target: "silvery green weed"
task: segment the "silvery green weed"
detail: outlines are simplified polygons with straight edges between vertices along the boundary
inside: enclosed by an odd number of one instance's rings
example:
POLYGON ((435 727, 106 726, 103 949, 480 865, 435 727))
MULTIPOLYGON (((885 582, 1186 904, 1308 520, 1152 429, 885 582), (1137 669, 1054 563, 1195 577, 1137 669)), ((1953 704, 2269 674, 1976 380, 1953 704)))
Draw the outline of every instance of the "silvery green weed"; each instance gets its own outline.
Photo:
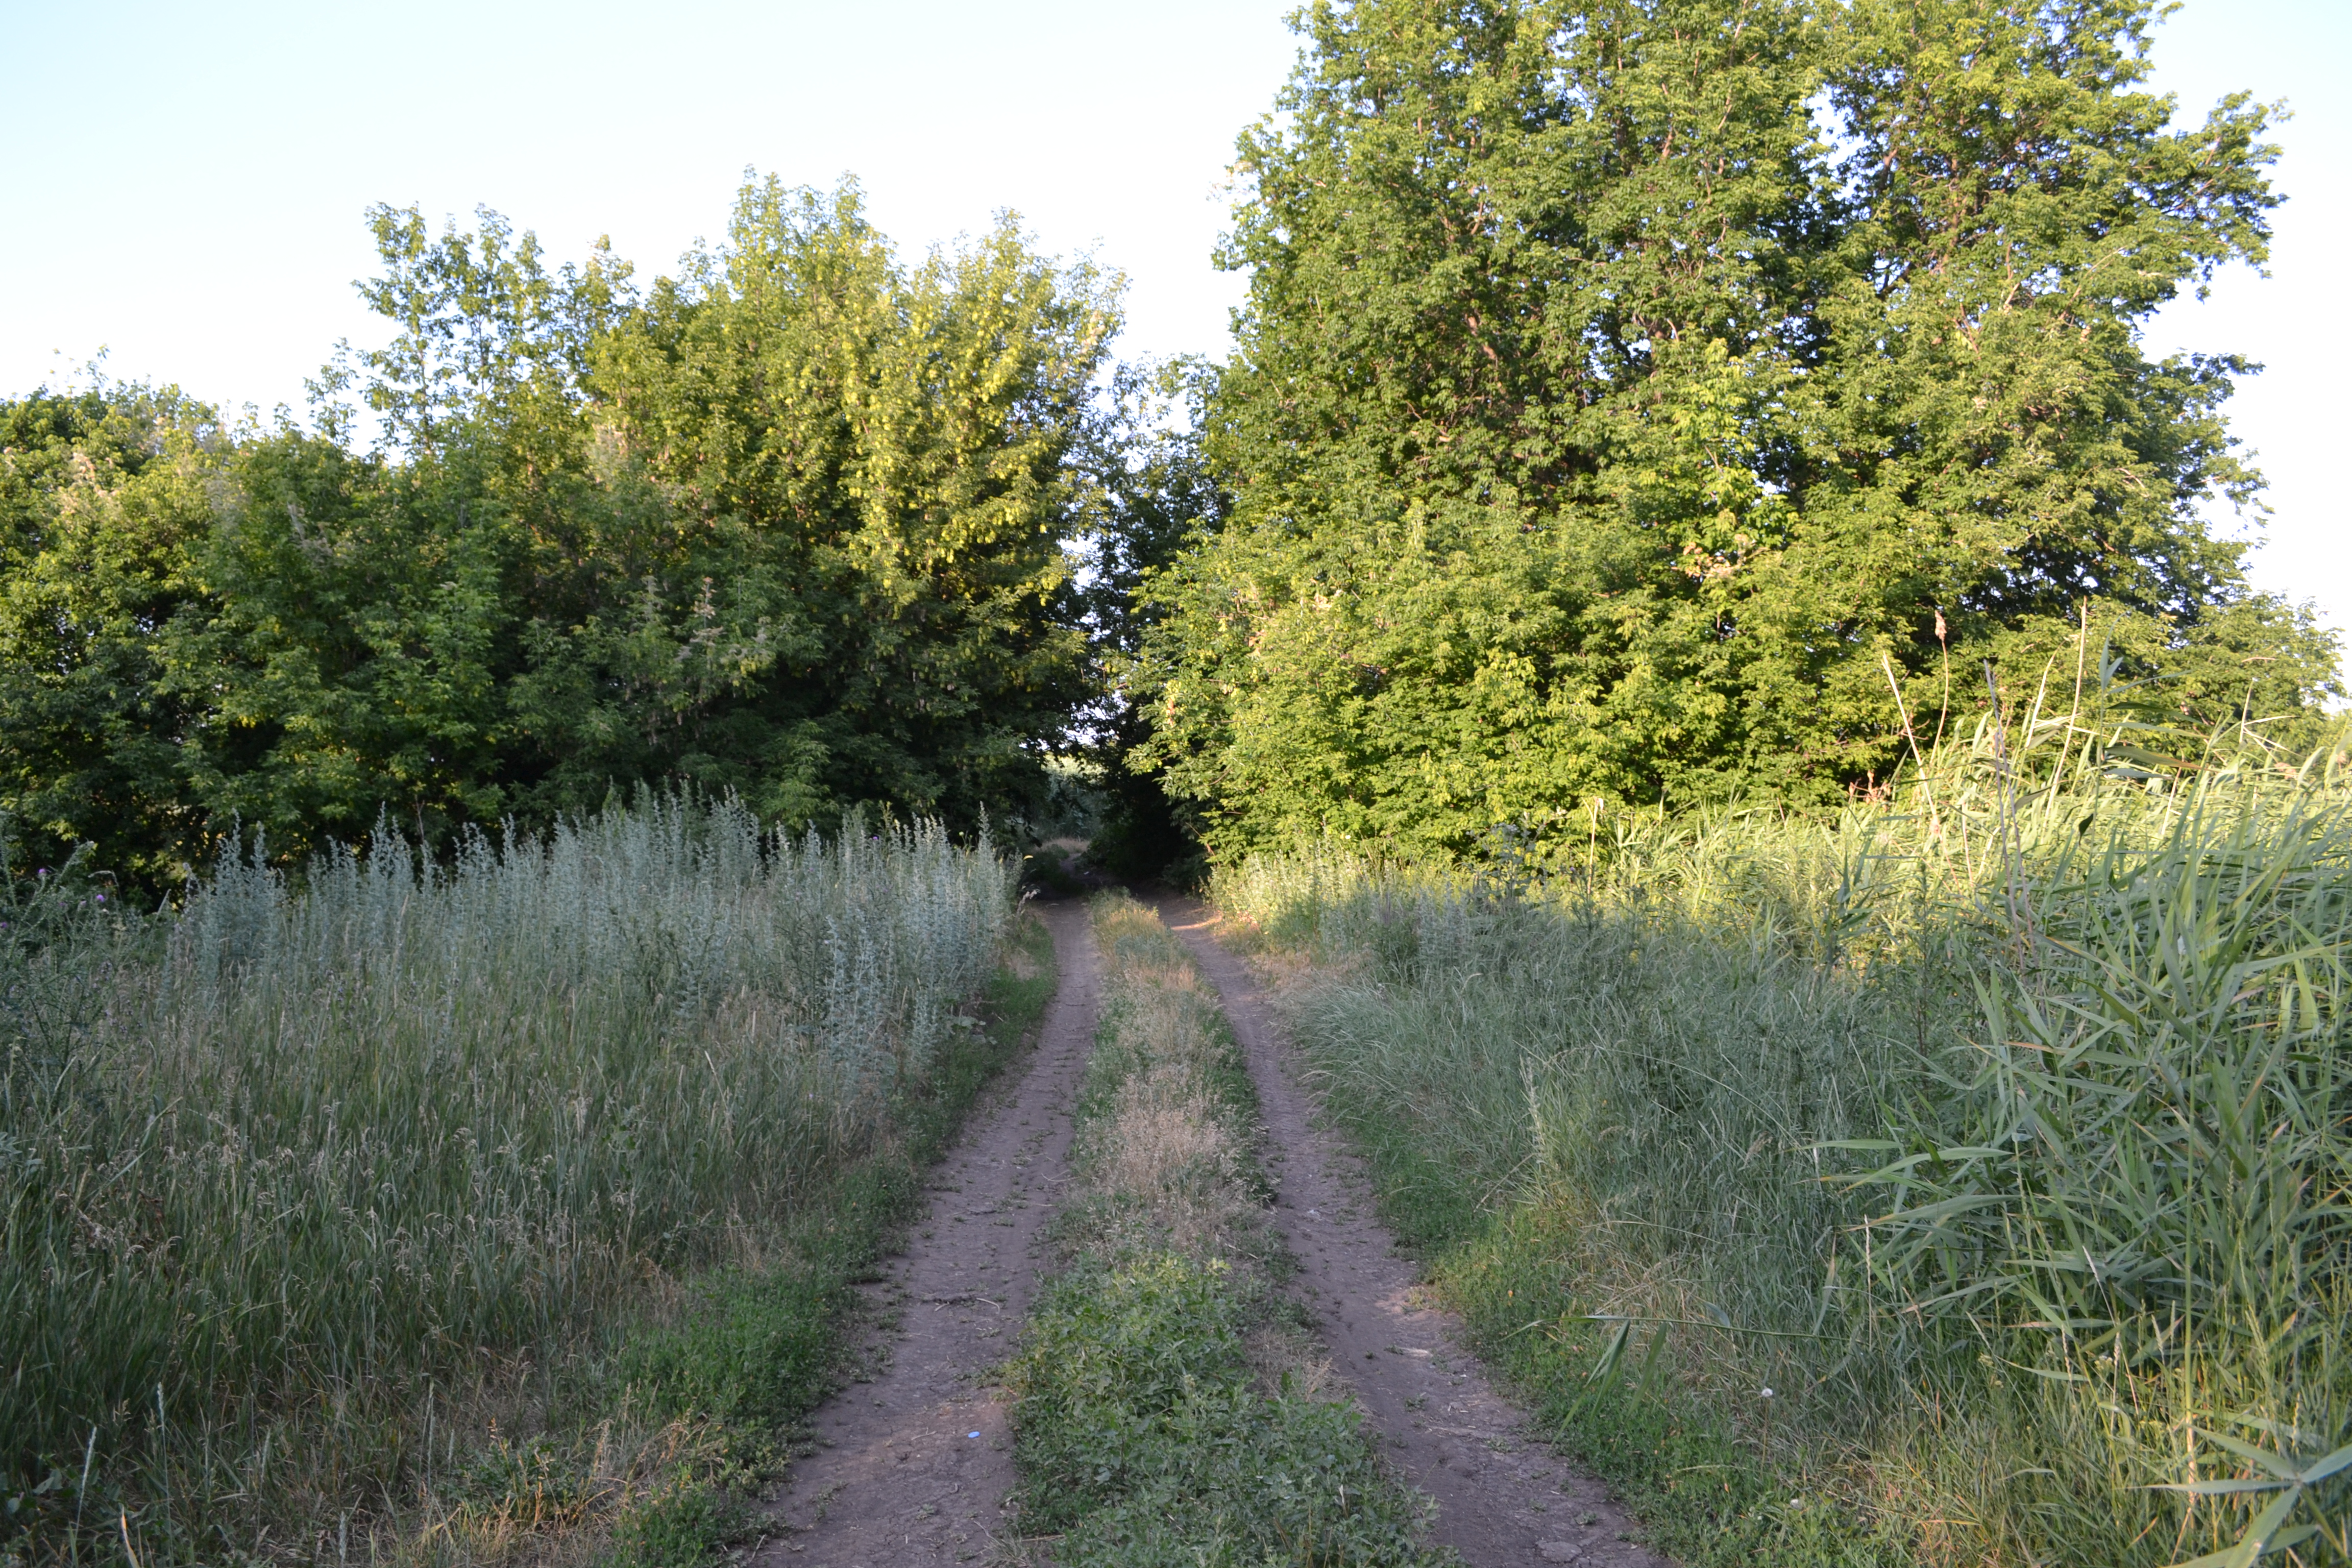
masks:
POLYGON ((994 973, 1014 907, 1014 866, 988 845, 957 846, 936 826, 877 826, 852 817, 833 834, 766 832, 739 804, 652 795, 537 836, 470 834, 438 861, 386 826, 362 849, 331 848, 290 878, 257 842, 228 850, 176 911, 142 921, 58 907, 50 883, 9 878, 19 934, 5 961, 8 1073, 0 1141, 0 1461, 38 1552, 167 1561, 246 1551, 270 1531, 376 1529, 488 1443, 482 1422, 533 1407, 626 1316, 695 1316, 694 1278, 789 1279, 796 1226, 854 1167, 899 1137, 898 1108, 971 1022, 961 1010, 994 973))

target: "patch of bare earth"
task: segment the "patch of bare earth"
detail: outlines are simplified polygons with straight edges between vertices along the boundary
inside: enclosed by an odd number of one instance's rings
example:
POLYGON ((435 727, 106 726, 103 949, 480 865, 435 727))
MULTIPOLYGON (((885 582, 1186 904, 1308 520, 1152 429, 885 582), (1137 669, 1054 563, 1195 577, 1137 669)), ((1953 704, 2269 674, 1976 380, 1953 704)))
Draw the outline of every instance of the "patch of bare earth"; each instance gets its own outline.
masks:
POLYGON ((871 1381, 853 1383, 813 1416, 814 1450, 795 1463, 772 1502, 774 1532, 758 1557, 772 1568, 861 1568, 977 1562, 1007 1531, 1004 1504, 1014 1479, 1005 1408, 989 1378, 1017 1336, 1040 1270, 1044 1228, 1065 1182, 1074 1094, 1095 1036, 1098 967, 1084 907, 1072 901, 1043 910, 1053 934, 1059 982, 1037 1046, 1016 1079, 993 1091, 993 1102, 976 1111, 962 1140, 933 1173, 929 1208, 871 1294, 877 1325, 871 1381))
POLYGON ((1638 1526, 1595 1479, 1571 1470, 1528 1434, 1524 1416, 1496 1393, 1478 1361, 1465 1349, 1460 1320, 1433 1304, 1377 1218, 1361 1165, 1316 1114, 1310 1095, 1298 1085, 1267 1002, 1247 967, 1215 942, 1216 913, 1194 900, 1161 899, 1161 917, 1182 938, 1218 992, 1247 1060, 1264 1121, 1267 1176, 1275 1190, 1274 1223, 1301 1268, 1288 1287, 1314 1318, 1339 1376, 1385 1436, 1391 1462, 1404 1479, 1433 1498, 1437 1510, 1433 1536, 1476 1568, 1581 1563, 1591 1568, 1663 1568, 1664 1561, 1637 1542, 1638 1526))

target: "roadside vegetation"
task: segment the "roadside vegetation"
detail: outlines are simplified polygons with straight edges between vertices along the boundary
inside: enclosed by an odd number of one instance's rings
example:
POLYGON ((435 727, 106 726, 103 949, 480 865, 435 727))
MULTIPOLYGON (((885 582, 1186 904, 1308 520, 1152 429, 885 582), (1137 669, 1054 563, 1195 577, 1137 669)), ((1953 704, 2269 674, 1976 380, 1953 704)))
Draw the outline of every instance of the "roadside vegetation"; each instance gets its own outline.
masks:
POLYGON ((2067 714, 1986 729, 1885 799, 1825 816, 1759 809, 1618 817, 1549 876, 1506 858, 1486 874, 1381 861, 1348 847, 1251 860, 1219 875, 1220 901, 1255 919, 1265 943, 1319 961, 1288 993, 1289 1016, 1333 1110, 1370 1154, 1387 1214, 1566 1451, 1628 1490, 1662 1547, 1687 1563, 2170 1563, 2192 1560, 2344 1562, 2352 1477, 2352 1089, 2347 1050, 2352 795, 2331 752, 2294 769, 2263 752, 2157 771, 2129 722, 2095 731, 2067 714))
POLYGON ((1269 1288, 1286 1262, 1260 1212, 1255 1096, 1214 994, 1155 913, 1122 893, 1096 900, 1093 927, 1104 956, 1104 1015, 1078 1103, 1072 1199, 1056 1226, 1066 1258, 1033 1311, 1012 1373, 1022 1530, 1066 1568, 1344 1563, 1415 1565, 1440 1561, 1415 1544, 1420 1508, 1389 1474, 1354 1405, 1340 1399, 1302 1315, 1269 1288))
MULTIPOLYGON (((2343 1025, 2352 861, 2338 636, 2247 575, 2263 486, 2224 417, 2244 360, 2150 350, 2158 313, 2271 250, 2276 110, 2244 93, 2188 106, 2150 89, 2156 0, 1318 0, 1287 86, 1237 144, 1225 264, 1245 277, 1227 360, 1117 364, 1120 276, 1037 252, 1009 213, 975 238, 910 258, 873 227, 862 191, 746 179, 718 239, 646 279, 603 246, 562 263, 501 216, 373 207, 375 337, 320 369, 306 414, 235 419, 181 387, 86 380, 0 397, 0 1563, 702 1561, 836 1372, 841 1314, 974 1091, 1045 1003, 1052 966, 1020 893, 1199 873, 1304 973, 1288 1005, 1332 1110, 1371 1152, 1391 1218, 1569 1448, 1619 1482, 1691 1563, 2341 1562, 2352 1467, 2352 1176, 2343 1025)), ((1067 1563, 1415 1562, 1415 1516, 1267 1285, 1286 1266, 1255 1215, 1248 1083, 1183 952, 1138 904, 1096 906, 1113 973, 1064 1258, 1015 1369, 1025 1518, 1067 1563)))
POLYGON ((443 865, 386 829, 361 855, 324 852, 295 880, 271 868, 260 845, 224 860, 173 914, 128 916, 79 870, 8 879, 0 1097, 0 1365, 8 1559, 48 1562, 402 1561, 457 1563, 594 1555, 631 1563, 696 1563, 744 1522, 743 1491, 782 1460, 795 1420, 837 1381, 850 1290, 919 1194, 917 1175, 1051 993, 1050 948, 1034 921, 1016 925, 1013 862, 987 846, 957 847, 936 826, 873 829, 852 817, 833 836, 766 833, 740 805, 656 797, 499 843, 473 836, 443 865))

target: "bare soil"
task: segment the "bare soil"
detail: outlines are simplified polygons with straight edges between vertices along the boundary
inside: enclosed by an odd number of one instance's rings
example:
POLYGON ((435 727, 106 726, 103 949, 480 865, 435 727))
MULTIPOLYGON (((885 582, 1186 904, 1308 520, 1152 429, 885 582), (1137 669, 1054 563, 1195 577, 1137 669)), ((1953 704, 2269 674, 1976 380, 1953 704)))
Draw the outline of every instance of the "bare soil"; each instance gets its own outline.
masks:
POLYGON ((1073 900, 1042 910, 1053 935, 1059 981, 1037 1045, 1023 1068, 974 1113, 964 1137, 933 1173, 929 1209, 880 1281, 868 1288, 877 1332, 867 1349, 872 1380, 853 1383, 813 1416, 814 1450, 796 1462, 771 1502, 774 1533, 758 1555, 770 1568, 877 1568, 981 1561, 1008 1531, 1004 1505, 1014 1479, 1005 1406, 990 1379, 1014 1344, 1043 1263, 1043 1235, 1066 1178, 1074 1095, 1093 1042, 1097 1011, 1097 963, 1084 905, 1073 900))
POLYGON ((1664 1568, 1665 1561, 1638 1543, 1638 1526, 1598 1481, 1567 1468, 1528 1433, 1524 1417, 1496 1393, 1465 1342, 1460 1320, 1434 1305, 1376 1216, 1361 1165, 1316 1114, 1312 1098, 1298 1083, 1267 1002, 1245 964, 1216 942, 1214 910, 1190 899, 1163 898, 1157 906, 1217 989, 1245 1057, 1264 1115, 1267 1176, 1275 1191, 1274 1224, 1302 1268, 1287 1287, 1308 1311, 1360 1406, 1386 1436, 1391 1461, 1404 1479, 1433 1498, 1437 1510, 1433 1536, 1475 1568, 1580 1563, 1591 1568, 1664 1568))

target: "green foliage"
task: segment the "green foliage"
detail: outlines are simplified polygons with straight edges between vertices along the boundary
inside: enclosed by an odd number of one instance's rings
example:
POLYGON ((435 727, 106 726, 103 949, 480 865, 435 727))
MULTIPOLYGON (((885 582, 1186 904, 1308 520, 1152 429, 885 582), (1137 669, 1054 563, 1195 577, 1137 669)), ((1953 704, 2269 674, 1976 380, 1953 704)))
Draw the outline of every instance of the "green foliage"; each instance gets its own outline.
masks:
POLYGON ((213 519, 193 565, 204 595, 176 619, 164 641, 164 684, 192 715, 176 780, 190 816, 217 830, 233 819, 260 828, 289 856, 360 838, 387 808, 444 844, 457 824, 495 822, 511 798, 500 786, 499 733, 509 723, 513 608, 506 568, 511 531, 496 515, 447 495, 420 494, 394 467, 289 430, 251 440, 225 461, 213 519))
POLYGON ((1308 46, 1279 110, 1242 139, 1243 195, 1228 264, 1250 271, 1238 348, 1208 408, 1208 451, 1235 501, 1223 531, 1158 579, 1146 679, 1155 731, 1146 749, 1227 854, 1329 834, 1460 853, 1501 822, 1551 838, 1574 834, 1584 802, 1722 796, 1736 781, 1802 801, 1888 776, 1905 745, 1883 661, 1891 661, 1913 713, 1980 710, 1979 660, 2030 686, 2088 623, 2141 671, 2168 671, 2172 702, 2198 724, 2284 714, 2306 730, 2335 679, 2333 644, 2308 617, 2246 588, 2239 546, 2200 521, 2204 499, 2251 500, 2258 479, 2232 458, 2218 410, 2238 361, 2147 359, 2137 333, 2150 311, 2227 262, 2267 254, 2264 111, 2231 98, 2197 131, 2167 131, 2169 102, 2144 90, 2145 0, 1906 0, 1831 6, 1798 0, 1528 0, 1476 8, 1428 0, 1360 0, 1302 12, 1308 46))
MULTIPOLYGON (((697 257, 601 346, 596 376, 612 487, 662 499, 674 631, 645 665, 693 668, 698 686, 670 690, 662 726, 702 733, 670 742, 687 773, 740 769, 747 794, 800 776, 816 798, 877 799, 969 824, 983 807, 1035 805, 1045 788, 1038 749, 1088 693, 1061 538, 1081 523, 1089 495, 1069 467, 1093 377, 1117 321, 1109 284, 1084 268, 1063 272, 1026 252, 1009 219, 971 250, 903 269, 861 216, 854 186, 827 200, 769 184, 746 189, 723 253, 697 257)), ((545 693, 591 733, 623 728, 624 715, 600 712, 604 670, 628 666, 638 630, 621 603, 577 628, 578 675, 545 693)))
POLYGON ((59 866, 77 846, 92 845, 95 863, 135 882, 171 879, 197 850, 201 821, 181 783, 180 751, 196 714, 168 681, 167 637, 185 607, 203 602, 194 562, 213 523, 209 489, 227 441, 212 411, 171 390, 121 386, 74 394, 42 393, 0 404, 0 798, 35 865, 59 866))
POLYGON ((0 795, 51 861, 79 842, 152 893, 187 876, 233 819, 265 829, 283 857, 361 838, 385 808, 445 847, 457 827, 512 816, 541 826, 640 782, 683 778, 797 827, 864 802, 971 829, 1045 805, 1044 748, 1091 694, 1088 655, 1064 540, 1089 528, 1099 486, 1081 460, 1091 386, 1116 324, 1116 280, 1030 253, 1009 217, 971 247, 905 265, 866 221, 854 184, 829 195, 747 184, 722 244, 643 291, 609 251, 555 271, 496 214, 436 237, 413 209, 371 215, 383 272, 361 292, 394 331, 385 347, 341 357, 316 384, 318 430, 252 426, 232 432, 177 393, 116 384, 0 404, 0 795), (356 452, 355 393, 381 423, 382 450, 356 452))
POLYGON ((1193 813, 1171 797, 1159 773, 1141 763, 1155 728, 1143 648, 1161 619, 1161 605, 1147 590, 1179 557, 1221 528, 1232 504, 1207 459, 1201 437, 1203 404, 1214 382, 1214 371, 1198 361, 1178 361, 1150 368, 1122 365, 1114 374, 1091 449, 1104 514, 1087 540, 1087 622, 1105 686, 1104 697, 1088 717, 1096 790, 1103 804, 1088 847, 1088 859, 1118 878, 1190 881, 1200 848, 1193 813))

